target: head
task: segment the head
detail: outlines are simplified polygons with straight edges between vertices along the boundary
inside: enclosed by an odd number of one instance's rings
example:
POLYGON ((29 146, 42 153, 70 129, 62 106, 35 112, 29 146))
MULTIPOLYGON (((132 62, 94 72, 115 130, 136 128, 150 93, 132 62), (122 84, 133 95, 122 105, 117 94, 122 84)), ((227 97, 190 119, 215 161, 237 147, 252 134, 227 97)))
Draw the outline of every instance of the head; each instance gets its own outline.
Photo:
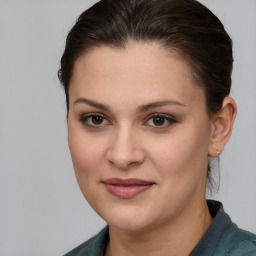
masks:
POLYGON ((210 115, 221 109, 223 99, 229 95, 231 86, 231 77, 233 61, 232 50, 232 42, 218 18, 207 8, 195 0, 163 0, 159 1, 153 0, 120 0, 116 1, 112 0, 104 0, 97 3, 80 15, 75 25, 69 33, 66 42, 66 47, 61 60, 61 67, 58 74, 61 82, 65 89, 67 112, 69 109, 69 86, 73 71, 75 61, 83 54, 95 48, 103 45, 113 47, 119 49, 124 49, 129 41, 142 42, 156 42, 167 50, 175 50, 187 61, 190 66, 193 76, 197 85, 205 89, 207 108, 210 115))
MULTIPOLYGON (((105 181, 112 177, 146 179, 151 184, 149 192, 154 200, 154 190, 164 197, 168 195, 168 187, 174 187, 173 194, 166 202, 172 204, 173 198, 178 198, 172 208, 172 216, 182 211, 191 199, 200 201, 205 191, 206 180, 209 176, 208 163, 208 156, 217 157, 228 140, 231 132, 236 110, 234 101, 228 97, 231 85, 232 59, 232 42, 218 18, 199 2, 192 0, 102 0, 81 14, 75 25, 68 34, 65 50, 62 57, 59 78, 65 90, 69 128, 69 144, 78 182, 83 193, 95 210, 108 221, 103 210, 99 205, 108 200, 100 193, 96 198, 92 194, 97 190, 106 189, 105 181), (110 170, 109 174, 100 171, 94 184, 87 182, 94 179, 96 162, 99 169, 110 170), (183 193, 184 189, 191 180, 189 188, 183 193), (154 170, 161 170, 155 177, 154 170), (168 174, 168 165, 172 174, 168 174), (172 111, 167 107, 171 105, 172 111)), ((138 211, 136 200, 142 204, 143 195, 139 195, 132 204, 131 214, 135 218, 138 211)), ((129 200, 120 204, 126 208, 129 200)), ((118 202, 114 194, 113 202, 118 202)), ((123 218, 120 222, 130 220, 123 218)))

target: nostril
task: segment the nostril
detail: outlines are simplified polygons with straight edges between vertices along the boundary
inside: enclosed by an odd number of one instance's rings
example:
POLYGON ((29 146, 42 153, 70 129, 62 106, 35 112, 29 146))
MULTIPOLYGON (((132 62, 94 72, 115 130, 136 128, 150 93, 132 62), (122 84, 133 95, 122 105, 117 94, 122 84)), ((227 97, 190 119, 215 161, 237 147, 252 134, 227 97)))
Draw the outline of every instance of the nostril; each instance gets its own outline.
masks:
POLYGON ((139 153, 138 151, 134 150, 132 153, 124 155, 125 154, 120 154, 120 152, 116 151, 118 152, 109 151, 107 155, 107 160, 113 165, 121 169, 127 169, 133 167, 134 167, 140 164, 144 161, 144 157, 143 153, 139 153))
POLYGON ((111 157, 109 160, 110 163, 121 169, 126 169, 131 166, 134 165, 135 162, 130 160, 127 158, 117 157, 118 156, 114 157, 111 157))
POLYGON ((145 156, 140 143, 139 142, 138 138, 132 129, 128 126, 124 125, 124 126, 118 128, 115 133, 113 133, 112 141, 111 142, 107 151, 107 160, 113 165, 121 169, 127 169, 142 163, 144 160, 145 156))

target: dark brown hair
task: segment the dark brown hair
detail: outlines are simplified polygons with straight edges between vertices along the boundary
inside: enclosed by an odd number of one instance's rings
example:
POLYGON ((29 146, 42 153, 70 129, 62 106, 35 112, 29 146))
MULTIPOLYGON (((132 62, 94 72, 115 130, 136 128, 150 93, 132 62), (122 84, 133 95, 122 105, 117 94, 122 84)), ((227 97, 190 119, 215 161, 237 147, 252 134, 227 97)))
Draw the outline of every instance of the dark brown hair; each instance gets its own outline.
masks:
POLYGON ((209 113, 213 113, 217 111, 221 108, 223 99, 229 94, 231 85, 231 77, 233 60, 232 53, 232 42, 218 18, 208 9, 200 3, 194 0, 101 0, 81 14, 76 23, 67 36, 66 45, 61 61, 61 65, 58 74, 61 83, 64 87, 66 95, 67 111, 69 110, 69 96, 68 91, 69 85, 72 75, 74 63, 78 57, 87 51, 95 47, 102 45, 119 48, 124 48, 129 40, 141 42, 156 42, 165 48, 178 51, 188 62, 193 71, 193 75, 198 85, 204 88, 206 95, 207 108, 209 113))
POLYGON ((84 53, 96 47, 103 45, 118 48, 125 48, 129 41, 142 42, 155 42, 167 49, 178 51, 181 56, 189 63, 192 73, 197 85, 205 89, 207 108, 209 114, 215 113, 221 108, 223 99, 230 94, 232 66, 233 65, 232 48, 232 42, 219 19, 208 9, 200 3, 195 0, 101 0, 81 14, 76 23, 67 36, 66 45, 61 61, 61 65, 58 74, 61 83, 64 87, 66 95, 67 111, 69 110, 69 96, 68 91, 75 61, 84 53))

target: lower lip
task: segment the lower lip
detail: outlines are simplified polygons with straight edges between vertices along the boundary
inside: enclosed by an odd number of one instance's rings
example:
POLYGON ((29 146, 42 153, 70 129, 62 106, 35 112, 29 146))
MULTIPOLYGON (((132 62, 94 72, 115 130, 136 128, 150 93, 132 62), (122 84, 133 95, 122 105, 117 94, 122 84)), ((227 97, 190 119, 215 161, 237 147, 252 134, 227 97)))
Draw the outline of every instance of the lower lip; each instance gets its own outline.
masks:
POLYGON ((105 184, 106 187, 109 192, 113 195, 119 198, 125 199, 129 199, 134 197, 146 191, 152 187, 153 185, 154 184, 137 185, 123 186, 119 185, 105 184))

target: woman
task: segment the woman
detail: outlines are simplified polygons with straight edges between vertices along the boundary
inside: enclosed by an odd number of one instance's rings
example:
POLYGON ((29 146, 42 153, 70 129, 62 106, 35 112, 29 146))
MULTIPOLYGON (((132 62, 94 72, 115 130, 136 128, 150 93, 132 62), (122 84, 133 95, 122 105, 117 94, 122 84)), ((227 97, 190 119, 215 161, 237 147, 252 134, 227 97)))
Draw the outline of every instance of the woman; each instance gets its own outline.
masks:
POLYGON ((191 255, 256 255, 256 236, 248 232, 239 229, 230 219, 219 202, 206 200, 205 195, 207 182, 211 183, 211 170, 208 158, 220 155, 231 134, 236 112, 236 102, 229 96, 233 58, 232 53, 232 42, 218 18, 201 4, 193 0, 102 0, 83 13, 79 18, 67 37, 66 46, 61 62, 59 77, 66 93, 68 130, 68 141, 76 175, 81 191, 91 206, 109 225, 98 234, 66 255, 191 255))

